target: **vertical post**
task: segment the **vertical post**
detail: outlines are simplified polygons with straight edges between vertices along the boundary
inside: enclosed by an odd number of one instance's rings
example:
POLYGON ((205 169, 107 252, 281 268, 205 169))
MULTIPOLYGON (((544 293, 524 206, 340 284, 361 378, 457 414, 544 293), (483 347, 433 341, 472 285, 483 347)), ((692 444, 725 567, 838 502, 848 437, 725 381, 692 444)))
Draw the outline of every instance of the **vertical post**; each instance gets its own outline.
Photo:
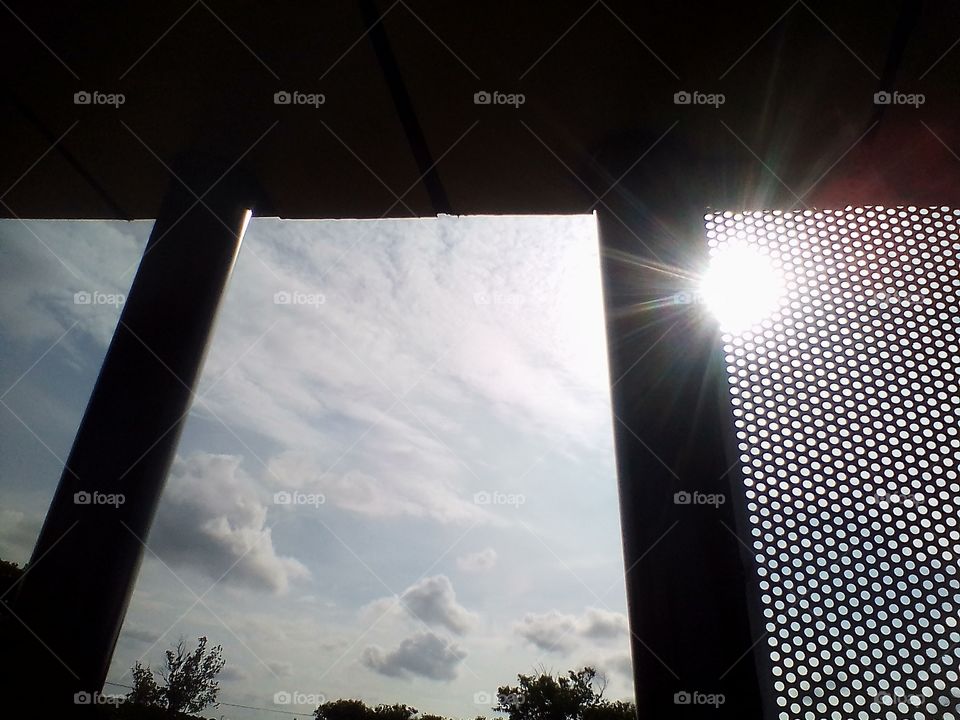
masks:
POLYGON ((625 133, 611 138, 597 150, 584 172, 596 190, 606 312, 622 530, 638 717, 752 720, 762 717, 763 693, 773 680, 757 663, 767 650, 764 634, 751 624, 752 586, 758 582, 749 536, 738 517, 745 506, 745 489, 731 453, 730 427, 733 420, 719 331, 703 306, 696 302, 697 274, 706 265, 707 251, 703 215, 707 208, 779 207, 784 199, 755 189, 749 156, 722 142, 705 155, 701 140, 712 133, 715 122, 703 118, 664 136, 625 133), (722 504, 686 503, 693 492, 725 499, 722 504))
POLYGON ((219 162, 195 158, 179 165, 151 234, 34 551, 10 608, 2 681, 18 693, 36 689, 38 701, 58 708, 72 705, 74 694, 101 691, 138 573, 149 531, 191 402, 219 305, 236 260, 254 196, 246 182, 219 162))
MULTIPOLYGON (((598 211, 604 269, 616 451, 638 718, 696 718, 750 720, 761 717, 759 682, 752 652, 756 646, 749 622, 747 584, 753 581, 746 571, 734 508, 744 493, 731 478, 740 478, 730 464, 722 403, 725 378, 718 334, 712 323, 699 320, 701 309, 688 304, 677 278, 618 260, 630 256, 644 263, 657 263, 654 255, 676 261, 678 246, 671 250, 660 232, 621 204, 615 211, 598 211), (723 504, 686 504, 686 492, 725 498, 723 504), (639 221, 628 227, 620 220, 639 221), (637 238, 651 245, 646 250, 637 238)), ((686 238, 703 239, 698 209, 685 208, 686 216, 671 216, 672 226, 686 238)))

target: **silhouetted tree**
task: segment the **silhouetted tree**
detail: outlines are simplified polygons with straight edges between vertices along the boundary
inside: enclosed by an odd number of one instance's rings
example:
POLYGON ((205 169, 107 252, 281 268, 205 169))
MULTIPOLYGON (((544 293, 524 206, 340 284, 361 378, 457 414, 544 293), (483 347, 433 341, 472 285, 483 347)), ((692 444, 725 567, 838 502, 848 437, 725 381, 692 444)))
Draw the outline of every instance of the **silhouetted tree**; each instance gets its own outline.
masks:
POLYGON ((4 617, 4 605, 12 602, 16 589, 8 592, 23 574, 24 570, 14 563, 0 559, 0 596, 4 599, 0 604, 0 618, 4 617))
POLYGON ((173 650, 166 650, 166 666, 157 672, 164 683, 158 684, 153 670, 137 662, 133 669, 134 686, 126 698, 129 703, 144 706, 163 707, 171 717, 184 713, 196 713, 215 703, 220 688, 216 677, 223 668, 222 647, 217 646, 207 649, 207 637, 200 636, 196 650, 189 652, 181 638, 173 650))
POLYGON ((163 706, 163 698, 161 689, 156 683, 153 672, 149 667, 143 667, 138 660, 132 669, 133 687, 131 691, 127 696, 127 702, 138 706, 163 706))
POLYGON ((4 592, 19 579, 24 570, 15 563, 0 559, 0 595, 4 592))
POLYGON ((418 710, 403 704, 396 704, 388 705, 382 704, 375 707, 372 712, 372 720, 412 720, 417 715, 418 710))
POLYGON ((314 711, 314 716, 319 720, 369 720, 371 709, 367 707, 363 701, 351 699, 340 699, 322 704, 314 711))
POLYGON ((631 702, 620 701, 610 702, 603 700, 597 704, 585 709, 583 715, 583 720, 637 720, 636 705, 631 702))
MULTIPOLYGON (((381 704, 372 708, 367 706, 363 701, 350 699, 333 701, 321 704, 313 714, 319 720, 412 720, 418 715, 418 709, 402 704, 381 704)), ((429 717, 446 720, 437 716, 423 716, 420 720, 425 720, 429 717)))
POLYGON ((603 699, 605 681, 597 676, 596 670, 590 666, 577 671, 569 670, 566 676, 554 676, 547 673, 536 675, 518 675, 518 686, 502 686, 497 691, 498 703, 494 710, 508 714, 509 720, 635 720, 635 708, 632 703, 611 703, 603 699))

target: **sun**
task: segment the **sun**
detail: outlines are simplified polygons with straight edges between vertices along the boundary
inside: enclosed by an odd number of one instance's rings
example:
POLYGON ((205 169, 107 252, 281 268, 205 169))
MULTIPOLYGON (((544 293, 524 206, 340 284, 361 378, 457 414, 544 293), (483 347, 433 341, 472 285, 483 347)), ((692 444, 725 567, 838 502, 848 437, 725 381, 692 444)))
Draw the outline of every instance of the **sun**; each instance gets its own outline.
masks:
POLYGON ((724 332, 737 333, 747 331, 772 315, 783 301, 786 289, 783 274, 771 258, 757 246, 743 241, 732 241, 718 246, 713 251, 708 268, 700 280, 700 294, 707 307, 717 320, 724 332))

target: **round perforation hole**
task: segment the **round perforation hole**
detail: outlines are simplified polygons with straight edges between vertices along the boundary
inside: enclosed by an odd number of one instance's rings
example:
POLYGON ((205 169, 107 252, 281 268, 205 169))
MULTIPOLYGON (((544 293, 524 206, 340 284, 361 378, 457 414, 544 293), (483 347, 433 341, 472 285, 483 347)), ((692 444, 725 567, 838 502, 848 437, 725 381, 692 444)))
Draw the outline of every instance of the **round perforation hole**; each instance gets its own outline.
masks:
POLYGON ((781 306, 748 330, 723 334, 751 535, 758 571, 767 649, 773 673, 771 686, 780 720, 960 719, 960 578, 957 571, 960 502, 957 374, 960 279, 956 262, 960 211, 944 208, 867 208, 832 211, 717 213, 705 216, 712 252, 731 242, 750 242, 764 251, 787 281, 781 306))

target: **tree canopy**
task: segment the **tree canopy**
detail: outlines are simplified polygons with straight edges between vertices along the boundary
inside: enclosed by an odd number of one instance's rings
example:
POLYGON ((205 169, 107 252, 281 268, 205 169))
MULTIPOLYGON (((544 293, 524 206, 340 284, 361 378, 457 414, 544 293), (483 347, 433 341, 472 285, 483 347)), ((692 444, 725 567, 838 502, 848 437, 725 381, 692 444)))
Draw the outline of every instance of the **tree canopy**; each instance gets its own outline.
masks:
POLYGON ((498 702, 494 710, 506 714, 510 720, 635 720, 635 706, 631 703, 606 701, 603 696, 606 686, 605 680, 599 676, 594 668, 588 666, 576 671, 571 670, 565 675, 554 676, 545 672, 534 675, 518 675, 518 686, 500 686, 497 695, 498 702))
POLYGON ((165 666, 156 672, 148 666, 144 666, 137 662, 132 671, 134 682, 133 687, 127 698, 127 702, 132 705, 163 708, 169 715, 175 717, 183 713, 196 713, 215 703, 219 692, 219 684, 216 677, 223 668, 222 646, 217 646, 207 649, 207 638, 201 636, 195 649, 191 653, 181 639, 173 649, 167 650, 165 666), (156 677, 158 673, 162 682, 158 683, 156 677))

